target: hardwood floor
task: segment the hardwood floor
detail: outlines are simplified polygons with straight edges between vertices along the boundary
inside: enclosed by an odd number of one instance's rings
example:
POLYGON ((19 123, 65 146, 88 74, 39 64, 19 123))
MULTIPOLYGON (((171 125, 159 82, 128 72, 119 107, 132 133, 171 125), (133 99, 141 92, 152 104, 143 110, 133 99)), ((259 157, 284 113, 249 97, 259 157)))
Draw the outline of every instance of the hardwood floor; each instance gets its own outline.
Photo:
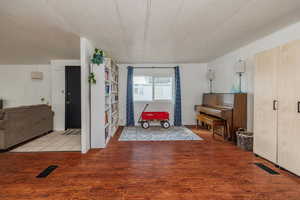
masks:
POLYGON ((105 150, 93 150, 85 155, 78 153, 10 153, 0 154, 0 200, 7 200, 47 199, 56 200, 91 200, 95 199, 106 200, 114 199, 121 200, 146 200, 150 199, 159 200, 191 200, 195 199, 216 200, 300 200, 300 179, 276 168, 269 163, 256 157, 251 153, 245 152, 226 142, 212 140, 209 132, 192 129, 202 137, 204 141, 141 142, 121 142, 117 141, 121 131, 119 131, 105 150), (57 169, 45 179, 36 179, 36 175, 50 165, 60 165, 57 169), (253 164, 255 162, 262 162, 282 174, 279 175, 270 175, 253 164))

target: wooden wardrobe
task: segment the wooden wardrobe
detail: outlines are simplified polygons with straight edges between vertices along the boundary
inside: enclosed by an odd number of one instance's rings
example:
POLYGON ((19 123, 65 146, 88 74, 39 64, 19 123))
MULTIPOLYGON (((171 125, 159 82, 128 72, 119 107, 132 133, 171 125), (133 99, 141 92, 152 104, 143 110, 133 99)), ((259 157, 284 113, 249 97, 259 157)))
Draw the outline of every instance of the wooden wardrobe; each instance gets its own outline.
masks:
POLYGON ((300 40, 291 42, 285 45, 260 53, 255 56, 255 75, 254 106, 254 153, 270 161, 295 174, 300 175, 300 40))

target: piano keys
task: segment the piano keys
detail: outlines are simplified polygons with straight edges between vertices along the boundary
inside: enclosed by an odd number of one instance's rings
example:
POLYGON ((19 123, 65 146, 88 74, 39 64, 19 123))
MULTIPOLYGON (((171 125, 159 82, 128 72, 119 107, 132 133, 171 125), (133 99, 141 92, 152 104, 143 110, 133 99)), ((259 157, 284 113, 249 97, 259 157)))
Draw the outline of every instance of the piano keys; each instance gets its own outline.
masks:
POLYGON ((208 94, 203 94, 202 105, 195 105, 195 111, 199 113, 205 114, 226 120, 227 125, 229 130, 229 139, 236 142, 236 136, 235 132, 240 128, 247 128, 247 93, 206 93, 208 94))

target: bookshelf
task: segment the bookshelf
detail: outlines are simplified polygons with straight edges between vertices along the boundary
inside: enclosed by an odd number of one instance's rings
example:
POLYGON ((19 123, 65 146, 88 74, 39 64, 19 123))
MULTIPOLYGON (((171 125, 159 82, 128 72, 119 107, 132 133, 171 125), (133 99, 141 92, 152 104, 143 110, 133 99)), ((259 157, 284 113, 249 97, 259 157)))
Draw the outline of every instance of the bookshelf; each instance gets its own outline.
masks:
POLYGON ((99 65, 91 64, 91 72, 95 73, 96 80, 96 84, 91 84, 91 148, 104 148, 107 144, 112 136, 113 137, 118 128, 119 116, 119 71, 118 66, 111 58, 106 58, 103 64, 99 65))

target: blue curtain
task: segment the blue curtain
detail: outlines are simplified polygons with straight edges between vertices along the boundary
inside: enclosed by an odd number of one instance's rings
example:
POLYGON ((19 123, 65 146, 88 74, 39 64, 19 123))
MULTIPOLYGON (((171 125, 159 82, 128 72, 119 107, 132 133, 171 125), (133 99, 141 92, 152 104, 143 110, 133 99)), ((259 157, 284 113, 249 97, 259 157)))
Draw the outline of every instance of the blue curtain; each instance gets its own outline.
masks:
POLYGON ((135 125, 134 118, 134 112, 133 95, 133 67, 129 66, 128 67, 127 85, 127 95, 126 112, 126 126, 133 126, 135 125))
POLYGON ((175 97, 174 120, 174 125, 177 126, 181 126, 182 124, 182 119, 181 102, 181 91, 180 74, 179 68, 177 65, 175 68, 175 97))

